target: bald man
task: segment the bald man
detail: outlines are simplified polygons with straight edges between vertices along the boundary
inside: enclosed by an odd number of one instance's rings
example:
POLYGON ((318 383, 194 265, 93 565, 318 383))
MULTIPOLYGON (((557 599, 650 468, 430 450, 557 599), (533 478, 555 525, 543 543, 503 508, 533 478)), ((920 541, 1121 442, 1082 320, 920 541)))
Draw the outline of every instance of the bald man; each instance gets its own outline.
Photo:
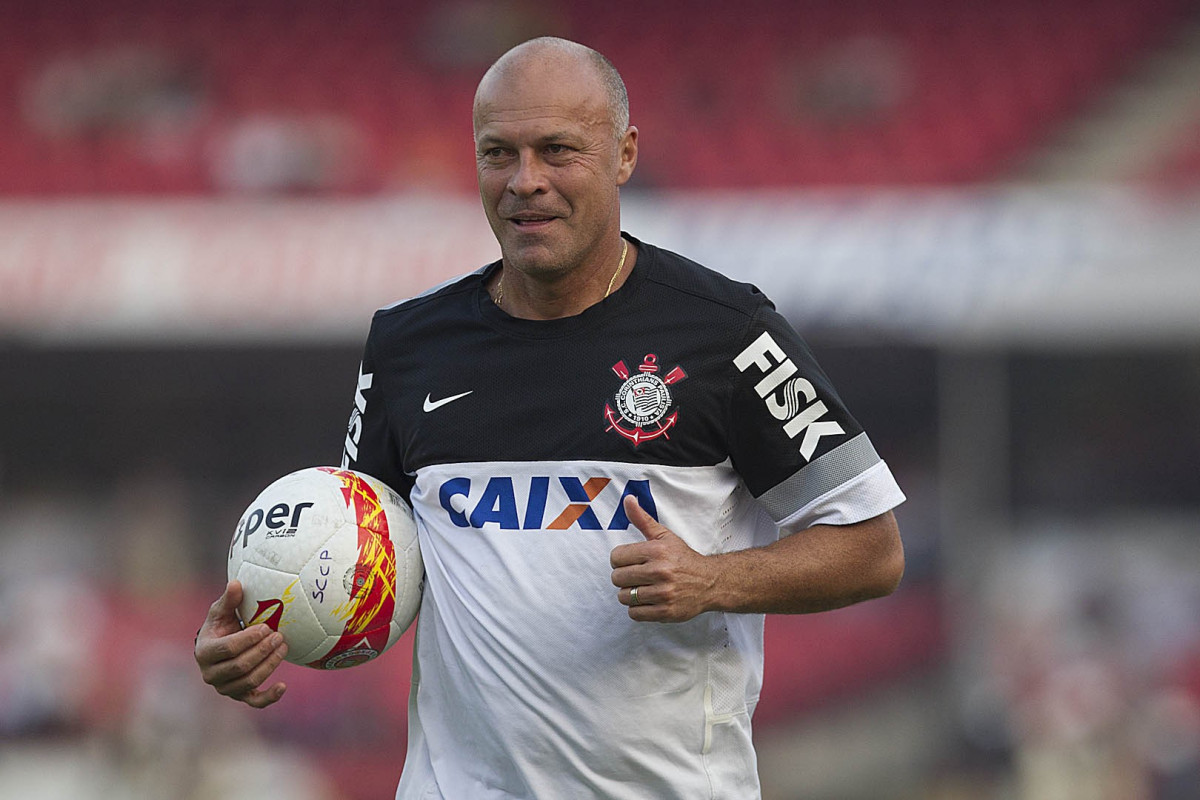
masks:
MULTIPOLYGON (((761 685, 763 613, 813 613, 889 594, 901 579, 904 554, 891 510, 904 494, 797 334, 758 290, 621 232, 620 193, 637 164, 638 140, 621 77, 603 55, 573 42, 543 37, 502 55, 480 81, 473 112, 479 190, 503 259, 376 314, 367 340, 344 466, 374 475, 411 500, 427 571, 414 656, 407 756, 396 797, 402 800, 755 798, 760 794, 750 723, 761 685)), ((286 651, 277 634, 258 624, 242 630, 234 612, 242 590, 234 581, 210 611, 194 650, 204 679, 221 693, 260 708, 279 700, 285 685, 269 680, 286 651)))

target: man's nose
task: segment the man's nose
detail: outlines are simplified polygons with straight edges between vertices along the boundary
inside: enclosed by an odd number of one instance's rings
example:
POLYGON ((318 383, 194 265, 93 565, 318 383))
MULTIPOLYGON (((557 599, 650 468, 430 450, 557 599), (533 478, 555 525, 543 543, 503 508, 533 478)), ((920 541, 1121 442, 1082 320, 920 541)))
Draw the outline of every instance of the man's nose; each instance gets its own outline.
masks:
POLYGON ((536 156, 529 154, 521 154, 509 182, 508 188, 516 195, 522 197, 528 197, 546 191, 548 187, 547 177, 545 166, 536 156))

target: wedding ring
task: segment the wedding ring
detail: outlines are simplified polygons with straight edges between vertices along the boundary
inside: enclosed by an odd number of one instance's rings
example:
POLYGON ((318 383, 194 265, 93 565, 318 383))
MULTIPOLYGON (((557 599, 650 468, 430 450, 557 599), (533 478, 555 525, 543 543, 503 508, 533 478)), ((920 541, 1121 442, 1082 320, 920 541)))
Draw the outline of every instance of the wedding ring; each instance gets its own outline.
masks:
POLYGON ((638 594, 639 587, 636 586, 631 589, 630 594, 630 605, 633 606, 639 605, 638 594))

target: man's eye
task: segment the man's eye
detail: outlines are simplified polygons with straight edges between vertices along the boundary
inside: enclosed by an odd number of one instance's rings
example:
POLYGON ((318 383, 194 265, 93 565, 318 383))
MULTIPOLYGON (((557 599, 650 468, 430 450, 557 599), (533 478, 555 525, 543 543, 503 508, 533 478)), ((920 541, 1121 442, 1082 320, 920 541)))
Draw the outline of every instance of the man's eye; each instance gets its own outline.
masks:
POLYGON ((570 148, 562 144, 548 144, 545 149, 548 154, 555 155, 563 154, 569 151, 570 148))
POLYGON ((484 151, 483 154, 484 158, 495 160, 503 157, 505 150, 499 147, 494 147, 484 151))

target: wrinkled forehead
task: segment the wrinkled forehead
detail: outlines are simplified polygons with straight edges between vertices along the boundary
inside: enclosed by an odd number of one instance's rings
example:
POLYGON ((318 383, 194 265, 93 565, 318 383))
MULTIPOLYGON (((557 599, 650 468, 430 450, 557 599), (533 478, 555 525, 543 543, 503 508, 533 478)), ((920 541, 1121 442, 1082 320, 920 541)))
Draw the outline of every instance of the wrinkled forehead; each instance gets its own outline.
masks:
POLYGON ((582 127, 611 126, 611 115, 603 85, 594 71, 576 63, 557 61, 541 61, 511 66, 507 69, 490 72, 481 82, 476 94, 473 112, 474 129, 477 138, 483 129, 518 123, 530 123, 542 119, 560 124, 571 122, 582 127))

